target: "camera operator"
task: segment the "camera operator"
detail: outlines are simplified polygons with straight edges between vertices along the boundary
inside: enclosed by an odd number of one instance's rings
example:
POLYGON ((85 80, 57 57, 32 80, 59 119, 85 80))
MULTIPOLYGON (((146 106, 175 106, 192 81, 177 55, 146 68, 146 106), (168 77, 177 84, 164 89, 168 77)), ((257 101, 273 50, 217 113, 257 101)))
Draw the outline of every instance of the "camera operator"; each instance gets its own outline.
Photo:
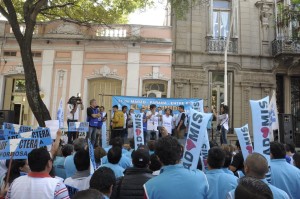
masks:
MULTIPOLYGON (((77 97, 73 96, 69 99, 68 103, 68 107, 67 122, 69 128, 69 122, 77 122, 79 118, 79 111, 84 109, 81 98, 78 95, 77 97)), ((68 144, 72 144, 72 143, 78 136, 78 132, 72 132, 68 131, 68 144)))

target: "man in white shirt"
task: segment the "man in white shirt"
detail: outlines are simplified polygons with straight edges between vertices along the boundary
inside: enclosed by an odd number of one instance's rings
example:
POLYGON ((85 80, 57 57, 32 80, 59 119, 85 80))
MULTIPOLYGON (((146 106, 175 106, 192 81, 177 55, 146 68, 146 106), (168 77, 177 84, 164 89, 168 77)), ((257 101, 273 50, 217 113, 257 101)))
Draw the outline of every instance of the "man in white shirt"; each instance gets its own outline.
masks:
POLYGON ((31 172, 28 173, 28 175, 21 176, 14 180, 10 187, 6 196, 6 199, 18 199, 41 198, 61 199, 69 199, 68 191, 64 183, 62 183, 59 179, 53 178, 48 174, 52 168, 53 161, 50 156, 50 153, 46 149, 42 148, 38 148, 31 151, 28 155, 28 162, 31 172))
POLYGON ((167 129, 168 134, 172 134, 172 127, 173 117, 169 114, 171 114, 171 109, 167 108, 166 110, 165 108, 165 114, 161 116, 161 118, 162 126, 165 127, 166 131, 167 129))
POLYGON ((150 112, 149 110, 146 114, 147 122, 147 135, 145 141, 146 144, 146 141, 151 139, 152 140, 158 139, 158 132, 157 128, 159 119, 159 116, 157 112, 156 111, 156 106, 155 104, 151 104, 150 107, 150 112))
POLYGON ((76 172, 74 175, 66 179, 64 182, 66 185, 74 188, 78 190, 78 191, 85 190, 89 188, 89 184, 91 176, 90 175, 90 161, 89 152, 83 149, 75 153, 74 160, 75 166, 77 171, 76 172))
MULTIPOLYGON (((69 99, 68 104, 67 123, 69 127, 69 123, 72 122, 78 122, 79 118, 79 112, 84 109, 84 107, 82 103, 80 98, 73 96, 69 99)), ((72 144, 73 141, 77 138, 78 138, 78 133, 76 132, 68 132, 68 144, 72 144)))

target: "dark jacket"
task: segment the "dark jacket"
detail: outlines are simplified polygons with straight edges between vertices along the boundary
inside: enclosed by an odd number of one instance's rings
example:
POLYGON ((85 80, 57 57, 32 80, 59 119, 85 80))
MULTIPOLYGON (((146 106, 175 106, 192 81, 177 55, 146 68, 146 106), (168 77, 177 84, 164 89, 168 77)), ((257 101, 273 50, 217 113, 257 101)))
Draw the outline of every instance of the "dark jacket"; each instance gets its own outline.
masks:
POLYGON ((113 192, 114 192, 111 197, 111 199, 143 199, 144 197, 144 192, 143 185, 149 180, 153 177, 152 172, 150 169, 146 168, 139 168, 131 167, 133 168, 129 168, 124 171, 124 177, 123 177, 118 180, 113 192))

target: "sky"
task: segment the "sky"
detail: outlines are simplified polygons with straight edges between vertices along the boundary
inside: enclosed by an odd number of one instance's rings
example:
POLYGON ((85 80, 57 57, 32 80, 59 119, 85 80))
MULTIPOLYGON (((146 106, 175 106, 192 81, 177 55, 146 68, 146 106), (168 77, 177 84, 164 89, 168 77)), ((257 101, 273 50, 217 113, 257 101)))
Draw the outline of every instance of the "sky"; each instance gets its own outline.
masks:
POLYGON ((129 16, 129 24, 134 24, 149 25, 153 25, 162 26, 164 22, 165 18, 165 12, 166 0, 155 0, 155 6, 154 4, 153 8, 147 8, 143 10, 138 10, 130 15, 129 16))

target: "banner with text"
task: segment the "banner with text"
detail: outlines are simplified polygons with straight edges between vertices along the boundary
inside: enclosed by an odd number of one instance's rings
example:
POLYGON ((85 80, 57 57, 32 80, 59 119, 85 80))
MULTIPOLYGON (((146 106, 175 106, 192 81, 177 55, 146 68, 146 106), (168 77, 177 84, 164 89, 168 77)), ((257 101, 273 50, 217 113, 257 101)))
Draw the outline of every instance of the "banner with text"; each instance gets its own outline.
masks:
POLYGON ((25 132, 20 134, 22 138, 39 138, 40 140, 39 146, 41 147, 49 145, 53 144, 52 143, 52 141, 50 133, 50 129, 48 128, 39 128, 29 132, 25 132))
POLYGON ((31 139, 24 138, 20 139, 16 139, 6 140, 0 141, 0 159, 10 159, 13 154, 13 159, 27 159, 28 154, 34 149, 39 148, 39 144, 40 140, 38 139, 31 139))
MULTIPOLYGON (((266 158, 269 163, 270 161, 270 145, 269 114, 268 108, 269 102, 269 96, 266 97, 260 100, 254 101, 256 100, 250 100, 251 109, 252 113, 253 132, 254 146, 254 151, 261 154, 266 158)), ((271 176, 270 171, 266 176, 267 179, 270 183, 271 176)))
POLYGON ((249 132, 248 124, 246 124, 246 125, 240 128, 234 128, 234 129, 236 133, 240 144, 241 150, 245 161, 247 157, 247 156, 253 152, 253 148, 250 135, 249 132))
POLYGON ((202 160, 202 171, 208 171, 208 166, 207 162, 208 152, 210 148, 209 139, 207 129, 206 130, 205 134, 204 132, 204 137, 201 144, 202 148, 201 146, 201 153, 200 153, 202 160))
POLYGON ((143 124, 143 113, 140 113, 136 114, 132 114, 133 126, 134 140, 135 146, 135 150, 137 150, 139 146, 144 145, 144 141, 143 124))
POLYGON ((127 106, 129 110, 130 109, 134 109, 136 113, 139 113, 141 108, 145 108, 146 110, 150 110, 149 107, 151 104, 155 104, 157 107, 161 107, 163 111, 167 108, 169 108, 173 110, 173 114, 177 114, 179 113, 178 108, 179 105, 184 105, 186 114, 189 114, 190 109, 193 109, 200 112, 203 112, 203 100, 201 99, 189 98, 156 98, 136 97, 116 96, 112 96, 112 105, 118 105, 118 106, 120 110, 122 106, 127 106))
POLYGON ((102 125, 101 130, 102 145, 102 148, 106 148, 108 146, 107 141, 107 130, 106 123, 105 121, 102 125))
POLYGON ((88 132, 89 130, 89 122, 70 122, 69 125, 69 132, 88 132))
POLYGON ((186 143, 184 148, 183 161, 183 166, 188 169, 196 169, 199 160, 205 134, 207 131, 206 127, 208 122, 212 115, 211 113, 204 113, 191 109, 190 112, 188 132, 186 143))

